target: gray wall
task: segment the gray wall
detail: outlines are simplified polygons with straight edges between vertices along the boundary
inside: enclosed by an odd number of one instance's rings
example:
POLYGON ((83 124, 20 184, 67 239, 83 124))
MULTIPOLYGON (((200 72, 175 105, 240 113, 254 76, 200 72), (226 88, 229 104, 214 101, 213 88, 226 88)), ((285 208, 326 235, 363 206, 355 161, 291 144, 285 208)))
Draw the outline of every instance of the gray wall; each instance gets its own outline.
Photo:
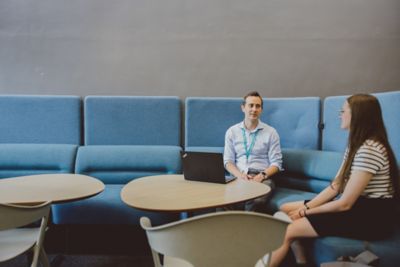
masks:
POLYGON ((140 0, 0 0, 0 94, 69 94, 85 96, 95 94, 118 95, 176 95, 183 98, 187 96, 242 96, 245 91, 257 89, 266 97, 311 96, 321 96, 349 94, 357 92, 375 92, 400 90, 400 0, 140 0))

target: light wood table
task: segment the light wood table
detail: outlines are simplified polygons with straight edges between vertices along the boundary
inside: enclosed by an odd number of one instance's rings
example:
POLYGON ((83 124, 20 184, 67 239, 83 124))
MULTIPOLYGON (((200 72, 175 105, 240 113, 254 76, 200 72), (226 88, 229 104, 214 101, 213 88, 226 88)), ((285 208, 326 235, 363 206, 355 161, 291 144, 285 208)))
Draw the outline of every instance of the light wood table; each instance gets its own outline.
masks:
POLYGON ((238 179, 227 184, 223 184, 200 182, 190 181, 184 180, 183 175, 158 175, 156 176, 150 176, 133 180, 123 187, 121 194, 122 201, 132 207, 143 210, 152 211, 179 212, 195 211, 200 209, 220 207, 253 199, 266 195, 271 191, 270 187, 264 184, 251 181, 245 181, 238 179))
POLYGON ((89 176, 77 174, 42 174, 0 179, 0 202, 3 203, 26 204, 33 204, 51 200, 54 203, 59 203, 72 201, 90 197, 95 195, 103 191, 105 186, 102 182, 95 178, 89 176))

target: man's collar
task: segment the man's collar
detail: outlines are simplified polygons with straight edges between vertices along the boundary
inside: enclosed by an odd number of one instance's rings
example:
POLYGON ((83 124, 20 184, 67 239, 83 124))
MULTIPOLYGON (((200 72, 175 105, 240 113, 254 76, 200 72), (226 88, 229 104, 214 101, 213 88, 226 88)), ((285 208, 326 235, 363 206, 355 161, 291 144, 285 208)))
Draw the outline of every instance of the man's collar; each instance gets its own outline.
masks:
MULTIPOLYGON (((258 120, 258 123, 255 129, 251 130, 251 132, 255 132, 264 128, 264 126, 262 122, 260 121, 262 120, 258 120)), ((245 128, 244 120, 240 123, 239 127, 240 125, 240 128, 247 130, 246 126, 245 128)))

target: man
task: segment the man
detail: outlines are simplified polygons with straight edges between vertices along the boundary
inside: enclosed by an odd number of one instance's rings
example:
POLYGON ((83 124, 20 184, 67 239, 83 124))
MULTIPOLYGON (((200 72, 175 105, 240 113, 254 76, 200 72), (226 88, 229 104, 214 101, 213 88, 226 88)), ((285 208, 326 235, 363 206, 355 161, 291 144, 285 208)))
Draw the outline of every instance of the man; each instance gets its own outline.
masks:
MULTIPOLYGON (((246 180, 251 180, 269 185, 273 190, 274 184, 270 177, 282 169, 282 155, 280 145, 280 140, 276 130, 272 127, 260 121, 259 119, 263 109, 263 100, 259 93, 255 91, 247 94, 244 98, 241 108, 244 114, 244 120, 228 129, 225 136, 224 159, 224 163, 226 170, 236 177, 246 180)), ((246 202, 244 209, 252 211, 265 211, 267 196, 251 201, 246 202)))

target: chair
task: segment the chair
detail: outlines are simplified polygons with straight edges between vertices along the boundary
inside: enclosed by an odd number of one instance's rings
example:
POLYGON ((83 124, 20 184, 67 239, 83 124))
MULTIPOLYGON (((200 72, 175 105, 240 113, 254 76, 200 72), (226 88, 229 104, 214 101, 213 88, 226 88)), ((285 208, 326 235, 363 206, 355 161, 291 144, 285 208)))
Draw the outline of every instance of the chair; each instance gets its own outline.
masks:
POLYGON ((42 246, 47 225, 50 207, 50 201, 33 206, 24 206, 8 204, 0 204, 0 262, 4 262, 20 255, 28 250, 32 249, 33 253, 31 267, 36 267, 40 258, 42 265, 46 267, 50 266, 45 252, 42 246), (29 228, 17 228, 37 221, 41 218, 41 223, 39 227, 29 228))
POLYGON ((263 257, 268 258, 267 262, 260 260, 264 255, 279 247, 283 242, 284 237, 288 223, 284 221, 265 214, 241 211, 225 211, 198 216, 183 220, 159 226, 152 227, 150 220, 146 217, 142 217, 140 221, 142 227, 146 232, 149 244, 151 248, 155 267, 168 266, 222 267, 227 266, 231 267, 256 266, 268 266, 270 257, 263 257), (164 264, 161 263, 159 252, 164 256, 164 264))

